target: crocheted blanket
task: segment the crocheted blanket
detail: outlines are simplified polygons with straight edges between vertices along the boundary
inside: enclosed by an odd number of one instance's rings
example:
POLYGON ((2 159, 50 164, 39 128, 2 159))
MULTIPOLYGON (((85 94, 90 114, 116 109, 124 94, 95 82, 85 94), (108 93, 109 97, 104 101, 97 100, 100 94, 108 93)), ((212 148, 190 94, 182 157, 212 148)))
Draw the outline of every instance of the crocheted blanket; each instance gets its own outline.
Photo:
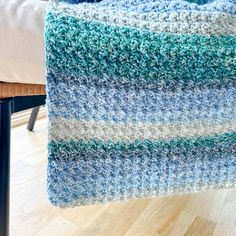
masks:
POLYGON ((236 187, 236 4, 235 0, 114 0, 104 0, 99 2, 73 4, 62 2, 50 4, 47 15, 45 32, 47 71, 47 102, 49 114, 49 140, 48 149, 49 153, 47 186, 50 200, 54 205, 63 207, 161 195, 188 193, 206 189, 236 187))

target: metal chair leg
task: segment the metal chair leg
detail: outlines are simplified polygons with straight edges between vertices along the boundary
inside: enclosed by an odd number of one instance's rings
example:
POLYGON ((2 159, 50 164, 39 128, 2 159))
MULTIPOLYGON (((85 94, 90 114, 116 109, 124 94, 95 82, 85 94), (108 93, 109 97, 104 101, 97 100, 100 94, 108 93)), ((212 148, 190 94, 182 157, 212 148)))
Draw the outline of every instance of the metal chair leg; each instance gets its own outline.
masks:
POLYGON ((4 99, 0 100, 0 236, 8 236, 9 234, 9 215, 10 193, 10 133, 11 111, 11 99, 4 99))
POLYGON ((29 131, 33 131, 36 119, 37 119, 38 111, 39 113, 40 106, 33 108, 31 114, 28 124, 27 128, 29 131))

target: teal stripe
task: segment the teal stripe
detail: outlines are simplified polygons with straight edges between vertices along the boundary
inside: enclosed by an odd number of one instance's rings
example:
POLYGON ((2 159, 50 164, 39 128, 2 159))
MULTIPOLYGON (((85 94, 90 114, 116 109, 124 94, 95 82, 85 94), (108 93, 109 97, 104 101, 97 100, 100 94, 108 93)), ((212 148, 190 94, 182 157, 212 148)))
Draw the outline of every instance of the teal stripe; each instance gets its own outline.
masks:
POLYGON ((185 34, 170 34, 166 33, 158 34, 154 32, 127 27, 117 26, 111 26, 105 23, 101 23, 65 16, 49 13, 47 17, 46 34, 46 43, 47 67, 50 69, 81 76, 89 76, 121 78, 149 80, 166 79, 183 79, 188 80, 221 79, 227 77, 236 75, 236 61, 235 52, 236 38, 232 36, 204 36, 185 34))
POLYGON ((82 140, 78 141, 65 141, 61 140, 57 141, 50 141, 48 145, 49 152, 55 154, 63 152, 67 153, 71 153, 83 151, 96 151, 100 150, 107 151, 131 151, 135 150, 148 151, 153 151, 159 149, 173 149, 177 148, 182 149, 186 149, 206 147, 210 148, 223 145, 225 147, 229 147, 236 144, 236 132, 232 133, 226 133, 222 135, 218 135, 205 137, 199 137, 187 139, 185 138, 174 139, 169 141, 158 141, 142 140, 138 140, 134 142, 105 142, 98 140, 94 140, 86 141, 82 140))

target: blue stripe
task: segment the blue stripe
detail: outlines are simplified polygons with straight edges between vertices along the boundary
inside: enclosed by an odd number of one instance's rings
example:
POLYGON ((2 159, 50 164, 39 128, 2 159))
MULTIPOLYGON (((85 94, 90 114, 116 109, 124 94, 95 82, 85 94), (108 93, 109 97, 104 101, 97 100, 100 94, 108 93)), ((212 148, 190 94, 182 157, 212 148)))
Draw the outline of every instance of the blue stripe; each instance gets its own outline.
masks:
POLYGON ((128 152, 118 152, 114 153, 108 152, 82 152, 77 154, 63 155, 56 155, 52 154, 49 158, 48 175, 48 191, 51 202, 55 205, 62 206, 66 206, 86 204, 91 204, 94 200, 103 202, 113 200, 127 199, 137 197, 142 197, 155 191, 155 195, 168 193, 185 190, 195 191, 200 189, 204 186, 211 185, 222 187, 223 184, 231 185, 235 184, 236 178, 236 167, 235 152, 231 155, 224 153, 219 153, 205 154, 201 156, 194 155, 176 158, 173 156, 169 157, 163 156, 156 152, 152 153, 138 152, 126 153, 128 152))
POLYGON ((169 0, 160 0, 156 1, 150 0, 124 0, 118 1, 112 0, 104 0, 96 5, 99 7, 104 7, 119 10, 142 13, 157 12, 155 13, 164 12, 189 11, 187 12, 196 11, 213 13, 218 13, 218 14, 222 12, 230 14, 236 14, 236 6, 234 0, 213 0, 215 1, 207 0, 186 0, 188 1, 181 0, 177 1, 169 0))
POLYGON ((219 85, 215 81, 211 83, 211 88, 208 84, 195 86, 184 85, 180 83, 175 84, 175 92, 172 88, 174 84, 168 85, 168 83, 161 82, 153 89, 142 88, 135 85, 127 87, 125 86, 110 86, 109 81, 103 84, 103 87, 97 86, 95 87, 93 79, 85 81, 81 78, 71 77, 64 77, 58 81, 54 76, 48 76, 48 88, 50 92, 48 95, 49 116, 55 118, 61 117, 71 119, 99 120, 120 122, 123 121, 162 122, 184 122, 200 120, 213 121, 218 121, 235 120, 236 116, 236 90, 235 81, 228 81, 219 85))

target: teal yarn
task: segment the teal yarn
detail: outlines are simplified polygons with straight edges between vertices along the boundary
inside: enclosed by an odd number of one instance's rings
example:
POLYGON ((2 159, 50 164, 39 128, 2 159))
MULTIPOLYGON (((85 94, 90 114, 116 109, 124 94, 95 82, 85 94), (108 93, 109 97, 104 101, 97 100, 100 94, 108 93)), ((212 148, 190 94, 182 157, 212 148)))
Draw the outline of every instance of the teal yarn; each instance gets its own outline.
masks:
MULTIPOLYGON (((70 49, 61 54, 61 46, 55 46, 53 58, 49 53, 47 58, 48 66, 52 69, 74 74, 80 76, 116 77, 120 78, 153 80, 160 79, 177 79, 179 78, 187 80, 193 78, 197 80, 216 79, 223 78, 235 75, 236 71, 236 63, 234 59, 236 40, 234 36, 208 36, 188 35, 184 34, 178 35, 170 35, 165 33, 159 34, 152 32, 124 27, 112 26, 108 27, 107 24, 103 24, 95 22, 89 22, 82 19, 79 21, 73 17, 66 17, 49 13, 47 20, 50 24, 50 26, 56 28, 54 32, 59 38, 61 34, 76 39, 78 33, 80 34, 79 43, 75 46, 71 46, 71 42, 63 41, 63 47, 70 49), (52 25, 59 21, 66 26, 62 29, 52 25), (84 56, 87 52, 92 58, 84 56), (117 50, 112 50, 111 45, 117 50), (99 41, 94 39, 99 37, 99 41), (174 63, 171 58, 175 58, 174 63), (60 59, 60 63, 56 62, 60 59), (54 59, 55 55, 57 60, 54 59)), ((48 36, 46 33, 46 41, 48 36)))
POLYGON ((56 3, 50 3, 46 19, 45 42, 47 73, 47 101, 49 122, 48 163, 47 189, 50 202, 57 207, 70 207, 163 195, 191 193, 210 189, 236 187, 236 4, 229 0, 225 1, 215 0, 211 1, 131 0, 77 1, 60 1, 56 3))
POLYGON ((72 140, 67 142, 62 140, 55 141, 51 141, 48 146, 50 153, 76 153, 79 151, 84 151, 88 150, 99 151, 99 150, 106 151, 132 151, 137 150, 149 152, 155 150, 162 150, 160 149, 172 150, 176 149, 177 150, 181 149, 184 150, 190 150, 196 148, 201 149, 199 148, 206 147, 211 148, 224 144, 220 147, 224 147, 231 152, 230 150, 236 143, 236 133, 226 133, 220 136, 213 136, 201 138, 200 137, 191 139, 181 138, 173 140, 167 141, 169 142, 163 141, 155 141, 153 142, 149 140, 137 140, 133 143, 121 142, 117 142, 115 143, 111 141, 110 142, 106 142, 95 140, 84 141, 82 140, 76 141, 72 140))

